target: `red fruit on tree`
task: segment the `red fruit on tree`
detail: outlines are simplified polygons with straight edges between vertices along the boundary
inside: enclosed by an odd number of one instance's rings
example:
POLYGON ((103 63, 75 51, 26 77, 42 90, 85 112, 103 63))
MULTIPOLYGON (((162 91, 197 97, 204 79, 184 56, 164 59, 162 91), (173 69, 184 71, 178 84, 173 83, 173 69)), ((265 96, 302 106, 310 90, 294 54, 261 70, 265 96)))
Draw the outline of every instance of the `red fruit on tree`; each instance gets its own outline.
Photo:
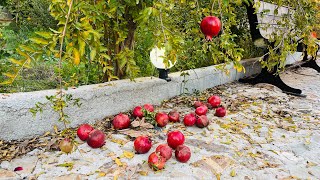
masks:
POLYGON ((112 122, 112 123, 114 127, 114 129, 125 129, 129 127, 130 125, 130 119, 128 115, 120 113, 121 114, 119 114, 116 116, 114 118, 112 122))
POLYGON ((183 144, 185 140, 185 137, 184 136, 180 131, 176 130, 174 131, 172 131, 168 133, 167 138, 167 142, 170 147, 174 149, 176 149, 176 147, 183 144))
POLYGON ((170 159, 172 156, 172 150, 170 146, 166 144, 162 144, 160 145, 156 148, 156 152, 160 154, 160 155, 166 159, 166 161, 170 159))
POLYGON ((203 105, 201 106, 197 108, 196 108, 195 112, 198 116, 205 115, 206 115, 208 110, 207 106, 203 105))
POLYGON ((179 112, 175 111, 170 111, 168 115, 170 123, 171 122, 179 122, 180 121, 180 117, 179 112))
POLYGON ((91 147, 94 148, 98 148, 102 147, 105 143, 105 135, 102 131, 98 130, 95 130, 91 131, 87 140, 87 144, 91 147))
POLYGON ((175 151, 175 156, 178 161, 183 163, 187 162, 190 158, 191 156, 191 152, 190 148, 184 145, 181 145, 177 147, 175 151))
POLYGON ((87 140, 89 136, 89 133, 95 129, 90 125, 88 124, 83 124, 81 125, 80 125, 77 131, 77 136, 83 141, 87 140))
POLYGON ((215 116, 222 117, 224 117, 226 114, 226 109, 224 107, 220 107, 216 109, 215 116))
POLYGON ((205 105, 200 101, 195 101, 194 103, 194 107, 197 108, 203 105, 205 105))
POLYGON ((142 107, 140 106, 136 106, 133 110, 132 114, 134 118, 135 117, 136 119, 136 117, 141 118, 143 117, 142 107))
POLYGON ((162 127, 166 126, 168 124, 169 120, 169 118, 167 114, 163 112, 160 112, 156 114, 155 119, 157 123, 157 126, 162 127))
POLYGON ((208 103, 210 103, 213 108, 218 108, 216 107, 220 106, 221 102, 221 100, 219 96, 212 96, 208 98, 208 103))
POLYGON ((196 121, 196 126, 200 128, 203 128, 208 126, 209 125, 209 121, 206 115, 202 115, 198 117, 196 121))
POLYGON ((150 154, 148 158, 148 163, 149 167, 153 170, 156 171, 160 170, 164 168, 165 164, 166 161, 164 157, 163 157, 158 153, 154 152, 150 154))
POLYGON ((59 144, 59 147, 62 152, 66 153, 70 153, 73 149, 73 145, 70 139, 68 138, 64 138, 66 139, 61 140, 59 144))
POLYGON ((184 116, 184 122, 185 126, 193 126, 195 124, 196 120, 196 115, 194 113, 190 113, 184 116))
POLYGON ((152 143, 150 139, 148 138, 150 137, 144 136, 140 136, 136 138, 134 142, 134 148, 137 152, 137 153, 141 154, 145 154, 146 153, 151 149, 152 145, 152 143))
POLYGON ((146 104, 142 107, 144 107, 144 109, 150 112, 154 112, 154 108, 152 104, 146 104))
POLYGON ((221 22, 219 18, 214 16, 207 16, 201 21, 200 28, 202 32, 206 37, 206 39, 211 41, 213 36, 217 36, 219 33, 221 29, 221 22))

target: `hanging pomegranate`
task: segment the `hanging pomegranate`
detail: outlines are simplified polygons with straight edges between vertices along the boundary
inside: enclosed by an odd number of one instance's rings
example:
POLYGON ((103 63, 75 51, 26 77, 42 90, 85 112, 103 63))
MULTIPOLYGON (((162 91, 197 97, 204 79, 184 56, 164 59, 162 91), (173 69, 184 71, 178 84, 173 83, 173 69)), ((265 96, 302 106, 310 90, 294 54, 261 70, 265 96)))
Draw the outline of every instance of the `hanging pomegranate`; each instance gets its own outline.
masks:
POLYGON ((201 22, 200 27, 203 34, 205 35, 207 40, 211 41, 213 36, 217 36, 219 33, 221 29, 221 22, 219 18, 214 16, 206 16, 201 22))

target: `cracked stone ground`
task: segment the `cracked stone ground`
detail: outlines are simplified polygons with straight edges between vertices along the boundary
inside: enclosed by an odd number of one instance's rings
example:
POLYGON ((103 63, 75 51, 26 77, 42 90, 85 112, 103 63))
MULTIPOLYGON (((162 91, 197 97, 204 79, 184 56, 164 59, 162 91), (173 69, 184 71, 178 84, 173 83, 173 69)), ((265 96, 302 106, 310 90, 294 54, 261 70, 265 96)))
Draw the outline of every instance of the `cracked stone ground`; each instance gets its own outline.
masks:
POLYGON ((108 138, 104 147, 100 149, 92 149, 78 139, 79 143, 77 150, 70 154, 64 154, 59 151, 53 151, 54 142, 48 140, 54 136, 45 136, 36 140, 40 147, 10 161, 1 161, 0 179, 77 179, 211 179, 257 179, 261 180, 282 179, 320 179, 320 74, 309 68, 300 68, 296 70, 286 71, 282 76, 285 82, 294 87, 302 89, 307 96, 306 98, 296 97, 284 94, 274 87, 269 85, 261 84, 254 86, 237 83, 231 83, 216 87, 197 94, 179 96, 163 102, 161 106, 157 107, 157 111, 169 112, 172 108, 177 110, 183 115, 195 110, 190 106, 194 100, 199 99, 204 101, 212 94, 220 95, 224 105, 228 107, 228 115, 223 118, 213 117, 214 111, 210 110, 208 114, 210 121, 208 128, 202 129, 195 127, 185 127, 182 123, 170 124, 161 130, 145 129, 149 126, 142 126, 131 129, 115 132, 109 128, 111 116, 100 122, 94 126, 106 132, 108 138), (174 128, 183 132, 186 137, 186 145, 192 149, 191 159, 186 163, 178 163, 174 157, 167 162, 164 170, 154 173, 145 162, 149 154, 153 152, 159 143, 166 143, 166 133, 174 128), (146 154, 142 155, 134 154, 133 145, 134 138, 142 134, 148 134, 153 139, 153 148, 146 154), (25 170, 13 172, 13 169, 18 166, 22 166, 25 170), (41 143, 47 145, 41 147, 41 143))

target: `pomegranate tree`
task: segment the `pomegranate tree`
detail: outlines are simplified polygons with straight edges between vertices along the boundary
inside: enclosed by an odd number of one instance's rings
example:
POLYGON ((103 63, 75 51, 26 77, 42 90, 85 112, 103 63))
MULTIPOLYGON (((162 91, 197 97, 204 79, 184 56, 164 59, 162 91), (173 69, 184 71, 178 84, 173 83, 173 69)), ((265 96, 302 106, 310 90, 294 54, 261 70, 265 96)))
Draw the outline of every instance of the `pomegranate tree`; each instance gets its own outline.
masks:
POLYGON ((214 16, 207 16, 201 21, 200 28, 202 32, 206 37, 207 40, 211 41, 213 36, 217 36, 219 33, 221 29, 221 22, 219 18, 214 16))
POLYGON ((176 130, 174 131, 172 131, 168 133, 167 138, 167 142, 170 147, 174 149, 176 149, 176 147, 183 144, 185 140, 185 137, 184 136, 180 131, 176 130))
POLYGON ((150 168, 156 171, 163 169, 165 165, 166 159, 159 154, 159 153, 154 152, 150 154, 148 158, 148 164, 150 168))
POLYGON ((137 153, 141 154, 145 154, 146 153, 151 149, 152 145, 152 143, 150 139, 148 138, 150 137, 144 136, 140 136, 136 138, 134 142, 134 148, 137 152, 137 153))
POLYGON ((129 127, 130 125, 130 119, 128 115, 120 113, 121 114, 119 114, 116 116, 114 118, 112 122, 112 123, 114 127, 114 129, 125 129, 129 127))
POLYGON ((82 141, 86 141, 88 139, 89 135, 90 132, 94 130, 94 129, 91 125, 87 124, 83 124, 81 125, 80 125, 77 131, 77 135, 82 141))
POLYGON ((190 148, 184 145, 180 145, 176 148, 175 152, 175 156, 178 161, 183 163, 187 162, 190 158, 191 156, 191 152, 190 148))
POLYGON ((87 140, 87 144, 91 147, 94 148, 98 148, 102 147, 105 143, 105 135, 102 131, 98 130, 95 130, 91 131, 87 140))
POLYGON ((156 152, 160 154, 160 155, 166 159, 166 161, 170 159, 172 156, 172 150, 170 146, 166 144, 162 144, 160 145, 156 148, 156 152))

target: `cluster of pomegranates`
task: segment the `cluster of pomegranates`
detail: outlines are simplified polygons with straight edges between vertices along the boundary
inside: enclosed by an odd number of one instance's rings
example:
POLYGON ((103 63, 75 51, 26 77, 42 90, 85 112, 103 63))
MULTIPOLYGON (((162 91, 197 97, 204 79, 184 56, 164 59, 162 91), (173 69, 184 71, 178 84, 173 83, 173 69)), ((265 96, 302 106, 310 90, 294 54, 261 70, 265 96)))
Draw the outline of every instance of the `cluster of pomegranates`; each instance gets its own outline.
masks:
POLYGON ((83 141, 86 141, 89 146, 93 148, 98 148, 102 147, 105 143, 105 135, 102 131, 95 129, 91 126, 88 124, 83 124, 78 128, 77 133, 78 137, 83 141))
MULTIPOLYGON (((177 131, 172 131, 167 134, 167 144, 161 144, 156 148, 155 152, 153 152, 149 155, 148 160, 148 164, 150 168, 156 171, 164 168, 165 164, 172 156, 172 149, 175 150, 175 156, 178 161, 183 163, 187 162, 190 158, 191 157, 191 153, 190 148, 184 145, 185 139, 184 135, 179 131, 175 130, 177 131)), ((135 139, 134 143, 134 147, 135 151, 139 154, 144 154, 148 152, 151 148, 152 147, 152 143, 148 136, 140 136, 135 139)))

